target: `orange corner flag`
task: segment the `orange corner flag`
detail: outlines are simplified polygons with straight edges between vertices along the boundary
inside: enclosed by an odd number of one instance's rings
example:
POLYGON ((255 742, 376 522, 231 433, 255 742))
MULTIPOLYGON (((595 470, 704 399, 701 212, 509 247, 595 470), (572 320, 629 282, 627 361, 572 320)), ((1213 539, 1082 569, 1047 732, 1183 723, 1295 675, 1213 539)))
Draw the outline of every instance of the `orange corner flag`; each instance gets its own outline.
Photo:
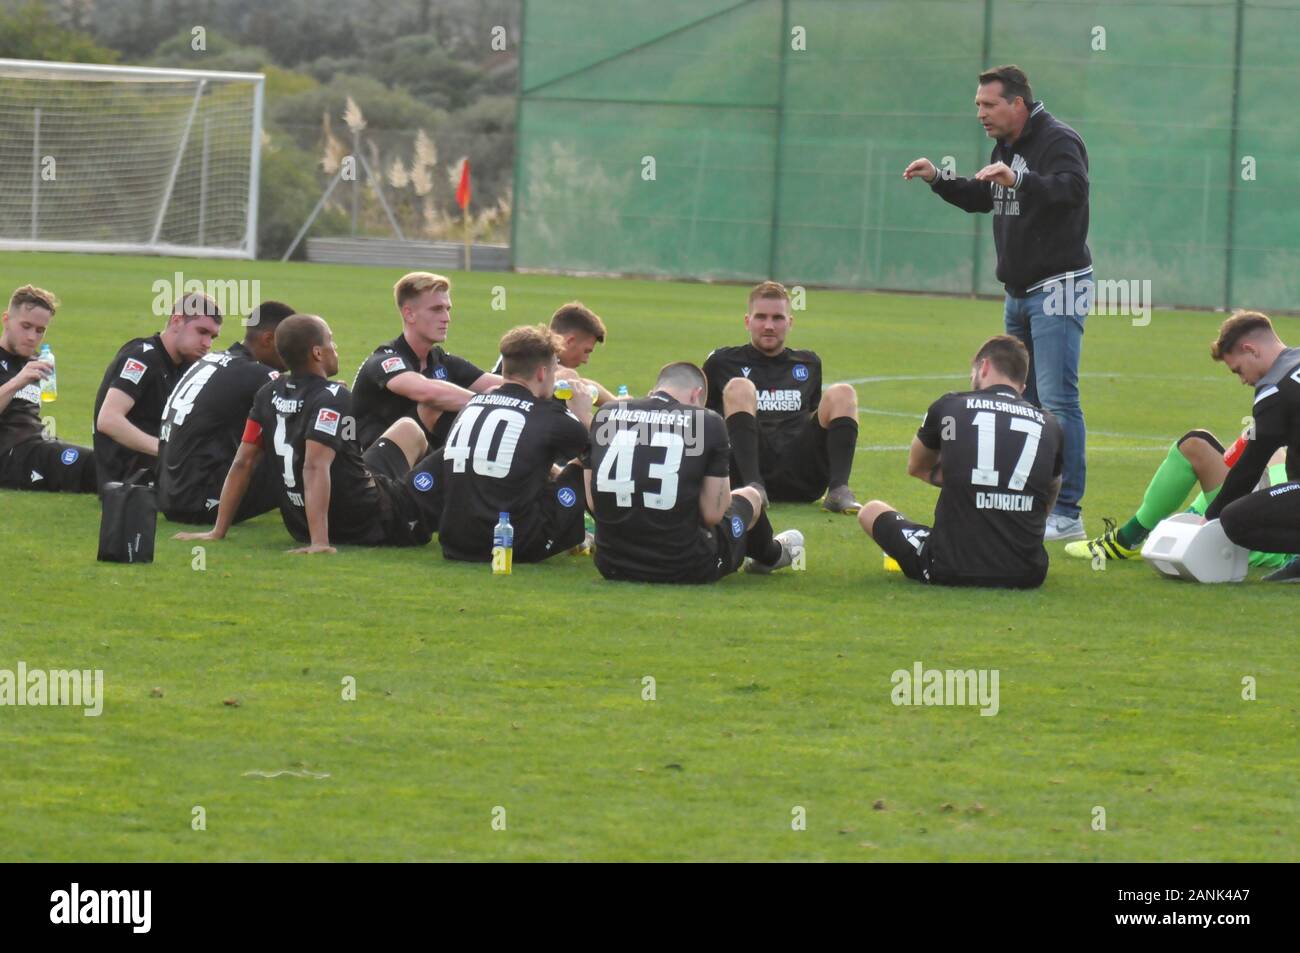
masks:
POLYGON ((467 158, 463 160, 461 172, 460 180, 456 190, 456 202, 463 212, 466 210, 471 198, 471 183, 470 160, 467 158))

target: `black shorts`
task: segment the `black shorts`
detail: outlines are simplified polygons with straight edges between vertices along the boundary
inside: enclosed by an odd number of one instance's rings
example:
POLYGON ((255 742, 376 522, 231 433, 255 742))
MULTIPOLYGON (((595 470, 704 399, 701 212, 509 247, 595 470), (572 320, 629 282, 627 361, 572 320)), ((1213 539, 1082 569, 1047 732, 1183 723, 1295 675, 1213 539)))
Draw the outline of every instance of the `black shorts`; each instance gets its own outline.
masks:
POLYGON ((820 425, 816 411, 808 412, 801 425, 790 424, 774 440, 772 434, 760 431, 760 471, 770 500, 781 502, 811 502, 819 499, 826 493, 829 476, 829 456, 827 446, 827 431, 820 425))
POLYGON ((733 496, 730 504, 721 521, 712 531, 716 560, 711 572, 702 582, 713 582, 739 570, 745 560, 748 528, 754 517, 753 507, 746 498, 733 496))
MULTIPOLYGON (((280 474, 271 457, 264 454, 257 464, 243 499, 233 521, 237 524, 268 512, 278 510, 280 474)), ((209 484, 198 499, 173 500, 161 510, 168 521, 187 524, 210 525, 215 523, 221 494, 226 474, 221 474, 219 481, 209 484)))
POLYGON ((0 456, 0 488, 54 492, 97 492, 98 486, 94 455, 91 449, 53 440, 35 439, 19 444, 0 456))
POLYGON ((1292 481, 1261 489, 1241 497, 1224 507, 1220 516, 1221 527, 1231 541, 1252 551, 1272 553, 1300 553, 1300 482, 1292 481))
POLYGON ((937 585, 1021 589, 1036 588, 1044 582, 1045 574, 1024 577, 964 575, 960 576, 945 575, 934 570, 933 529, 926 525, 910 521, 900 513, 891 510, 880 515, 874 523, 872 536, 882 550, 897 561, 904 575, 919 582, 937 585))
POLYGON ((425 522, 418 502, 407 479, 410 469, 404 452, 391 440, 380 438, 363 453, 363 461, 375 481, 378 492, 380 509, 379 522, 380 532, 376 533, 374 545, 403 546, 425 545, 431 540, 431 533, 425 522))
POLYGON ((884 552, 897 561, 906 577, 924 583, 931 583, 932 552, 930 547, 931 527, 910 521, 896 511, 887 511, 878 517, 873 526, 872 537, 884 552))
POLYGON ((532 543, 523 549, 516 547, 512 561, 521 563, 540 562, 558 553, 566 551, 582 543, 585 537, 585 485, 581 463, 571 463, 562 470, 553 481, 547 481, 539 503, 541 532, 534 535, 532 543))
POLYGON ((626 563, 611 564, 605 560, 597 538, 595 564, 602 576, 608 580, 683 585, 700 585, 714 582, 738 570, 743 564, 746 555, 749 525, 754 518, 754 509, 746 499, 733 495, 722 520, 712 530, 699 526, 698 554, 693 554, 690 566, 666 574, 659 566, 654 572, 639 571, 637 567, 626 563))

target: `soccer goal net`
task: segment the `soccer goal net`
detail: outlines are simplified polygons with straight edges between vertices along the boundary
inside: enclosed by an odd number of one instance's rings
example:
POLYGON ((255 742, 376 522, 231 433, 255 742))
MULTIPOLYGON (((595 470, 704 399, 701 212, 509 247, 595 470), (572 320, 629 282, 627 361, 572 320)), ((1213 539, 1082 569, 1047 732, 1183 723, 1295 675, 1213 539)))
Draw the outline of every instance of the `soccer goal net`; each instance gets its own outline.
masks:
POLYGON ((245 258, 255 258, 264 77, 258 74, 73 64, 0 59, 0 249, 140 253, 245 258))

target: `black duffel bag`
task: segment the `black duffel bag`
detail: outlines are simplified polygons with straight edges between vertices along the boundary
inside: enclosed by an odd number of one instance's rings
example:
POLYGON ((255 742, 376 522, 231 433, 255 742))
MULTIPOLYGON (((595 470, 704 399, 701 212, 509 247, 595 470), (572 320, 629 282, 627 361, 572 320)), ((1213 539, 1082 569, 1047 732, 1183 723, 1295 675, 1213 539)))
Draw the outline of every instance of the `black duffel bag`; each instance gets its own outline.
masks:
POLYGON ((158 509, 157 490, 150 480, 150 471, 142 470, 130 475, 125 482, 110 482, 104 485, 100 494, 102 513, 98 557, 99 561, 130 563, 152 563, 154 558, 156 523, 158 509))

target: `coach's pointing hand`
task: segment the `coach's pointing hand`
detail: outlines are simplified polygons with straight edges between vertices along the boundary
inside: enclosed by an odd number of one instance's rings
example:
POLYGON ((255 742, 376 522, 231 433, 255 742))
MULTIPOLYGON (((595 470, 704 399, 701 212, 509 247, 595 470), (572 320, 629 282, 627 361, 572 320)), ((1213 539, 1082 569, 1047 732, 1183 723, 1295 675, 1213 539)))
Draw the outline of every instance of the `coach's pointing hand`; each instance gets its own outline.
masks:
POLYGON ((927 158, 922 157, 915 160, 907 166, 902 175, 906 181, 918 176, 928 183, 933 183, 938 173, 933 163, 927 158))
POLYGON ((974 178, 978 181, 990 181, 995 182, 1005 187, 1014 187, 1016 178, 1015 174, 1004 162, 997 162, 986 166, 976 173, 974 178))

